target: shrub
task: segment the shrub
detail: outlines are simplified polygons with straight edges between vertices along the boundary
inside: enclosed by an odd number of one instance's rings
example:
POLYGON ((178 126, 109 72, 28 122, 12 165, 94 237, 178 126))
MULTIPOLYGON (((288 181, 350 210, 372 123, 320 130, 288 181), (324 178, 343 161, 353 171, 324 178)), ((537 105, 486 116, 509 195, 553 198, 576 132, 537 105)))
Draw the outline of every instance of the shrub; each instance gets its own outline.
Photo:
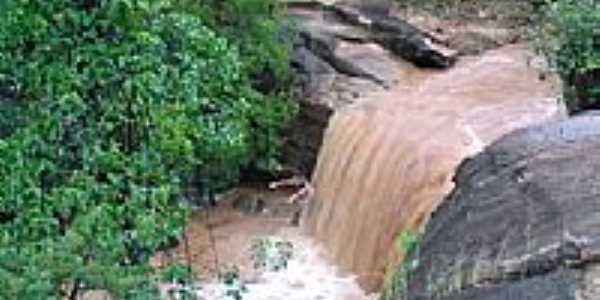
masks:
MULTIPOLYGON (((263 96, 253 89, 236 48, 203 24, 201 10, 183 1, 155 0, 4 0, 0 5, 0 105, 18 109, 20 116, 8 121, 8 130, 0 135, 0 276, 1 299, 74 299, 85 290, 100 289, 109 291, 117 299, 154 299, 158 297, 153 271, 148 265, 151 256, 180 236, 188 215, 180 200, 182 180, 194 174, 209 176, 213 185, 231 182, 242 167, 255 162, 271 163, 277 133, 288 114, 287 103, 263 96)), ((10 115, 10 109, 0 112, 10 115)))
POLYGON ((410 274, 415 271, 419 265, 418 254, 419 241, 416 235, 408 231, 403 231, 396 237, 395 246, 397 251, 402 254, 404 261, 398 266, 392 266, 391 270, 387 272, 385 285, 380 297, 380 300, 407 299, 407 294, 408 282, 410 274))
POLYGON ((271 0, 199 0, 206 21, 209 27, 220 33, 237 46, 243 59, 245 70, 253 80, 253 86, 263 93, 277 93, 286 89, 289 78, 290 80, 288 51, 289 45, 286 41, 281 19, 283 15, 284 7, 283 1, 271 0))
POLYGON ((558 72, 564 83, 565 98, 569 107, 573 111, 596 107, 600 107, 600 26, 600 3, 596 0, 557 0, 548 2, 545 8, 545 21, 539 37, 539 47, 547 57, 552 67, 558 72))

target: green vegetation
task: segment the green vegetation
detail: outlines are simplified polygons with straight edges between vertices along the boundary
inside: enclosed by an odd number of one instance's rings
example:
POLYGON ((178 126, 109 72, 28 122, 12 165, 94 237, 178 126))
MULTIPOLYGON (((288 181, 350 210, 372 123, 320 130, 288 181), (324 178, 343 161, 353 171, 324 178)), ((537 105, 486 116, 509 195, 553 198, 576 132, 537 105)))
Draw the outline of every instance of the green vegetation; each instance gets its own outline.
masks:
POLYGON ((192 272, 190 267, 179 263, 174 263, 164 270, 162 272, 161 276, 162 282, 168 283, 172 285, 168 293, 171 298, 185 300, 195 300, 198 298, 196 293, 199 288, 197 285, 198 283, 196 276, 192 272))
POLYGON ((594 0, 557 0, 548 2, 545 8, 545 16, 538 43, 539 47, 547 57, 552 67, 558 72, 564 84, 565 98, 571 111, 600 107, 600 1, 594 0))
POLYGON ((279 271, 287 268, 289 260, 293 258, 293 244, 289 241, 270 238, 260 238, 252 241, 250 252, 256 269, 267 271, 279 271))
POLYGON ((395 242, 396 247, 398 252, 400 252, 404 258, 403 262, 392 270, 385 284, 384 289, 380 297, 381 300, 386 300, 407 299, 406 294, 409 276, 419 265, 418 256, 418 239, 416 235, 410 232, 405 231, 398 235, 395 242))
POLYGON ((219 281, 222 285, 224 292, 224 300, 243 300, 243 295, 247 292, 247 288, 242 279, 241 281, 239 268, 236 266, 228 266, 219 272, 219 281))
POLYGON ((262 106, 255 106, 255 117, 251 123, 253 136, 249 139, 253 153, 249 154, 248 167, 254 171, 261 171, 270 170, 276 166, 276 150, 282 145, 278 135, 283 126, 296 112, 297 108, 289 98, 289 87, 291 83, 291 77, 288 54, 291 46, 286 38, 290 33, 282 21, 284 9, 282 2, 277 0, 193 0, 188 2, 193 3, 205 24, 227 40, 232 47, 236 49, 239 57, 240 70, 248 80, 253 89, 260 92, 262 106))
POLYGON ((210 182, 209 189, 222 187, 236 180, 242 168, 267 168, 272 166, 279 132, 290 114, 290 104, 275 97, 281 94, 283 85, 261 93, 253 79, 258 69, 273 68, 275 77, 285 73, 285 50, 274 45, 276 21, 257 2, 231 1, 232 9, 244 2, 264 13, 243 15, 240 19, 250 22, 219 28, 244 10, 224 10, 207 2, 156 0, 6 0, 0 2, 0 155, 0 265, 0 299, 75 299, 87 290, 107 290, 117 299, 158 299, 156 283, 162 279, 149 266, 150 256, 180 238, 189 213, 181 203, 183 182, 193 178, 210 182), (253 40, 270 40, 265 46, 244 44, 253 40), (234 35, 247 39, 233 42, 234 35))
POLYGON ((200 0, 203 11, 203 19, 208 26, 227 38, 239 49, 240 54, 244 58, 242 62, 245 69, 252 77, 254 86, 265 93, 279 93, 284 91, 290 79, 288 52, 290 46, 286 44, 285 33, 281 25, 281 20, 284 10, 283 1, 273 0, 200 0))

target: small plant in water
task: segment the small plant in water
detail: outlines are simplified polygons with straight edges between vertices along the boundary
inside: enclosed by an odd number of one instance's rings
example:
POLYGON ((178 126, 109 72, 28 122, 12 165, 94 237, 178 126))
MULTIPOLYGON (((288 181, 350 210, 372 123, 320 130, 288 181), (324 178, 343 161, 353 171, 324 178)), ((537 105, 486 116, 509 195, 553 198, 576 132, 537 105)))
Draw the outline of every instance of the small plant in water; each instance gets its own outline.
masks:
POLYGON ((254 262, 254 268, 266 271, 279 271, 288 267, 288 262, 293 256, 293 245, 290 241, 280 240, 269 238, 261 238, 253 240, 251 247, 251 256, 254 262))
POLYGON ((405 255, 409 254, 412 251, 416 248, 418 240, 415 234, 413 234, 409 232, 402 232, 401 234, 396 237, 395 243, 397 250, 405 255))
POLYGON ((197 294, 199 287, 195 285, 196 280, 196 276, 188 266, 177 264, 173 264, 162 272, 162 278, 163 282, 168 282, 170 286, 167 291, 168 299, 179 300, 200 300, 197 294))
POLYGON ((224 285, 224 294, 221 300, 239 300, 243 299, 243 294, 247 292, 247 289, 244 283, 240 277, 240 272, 238 267, 234 265, 223 268, 219 274, 219 279, 220 283, 224 285))
POLYGON ((388 279, 386 283, 386 287, 381 296, 380 300, 406 299, 406 292, 409 274, 415 270, 419 266, 418 253, 412 253, 418 250, 418 239, 416 235, 410 232, 405 231, 398 235, 395 241, 395 245, 398 251, 403 254, 404 258, 405 258, 401 265, 394 270, 392 275, 388 279))

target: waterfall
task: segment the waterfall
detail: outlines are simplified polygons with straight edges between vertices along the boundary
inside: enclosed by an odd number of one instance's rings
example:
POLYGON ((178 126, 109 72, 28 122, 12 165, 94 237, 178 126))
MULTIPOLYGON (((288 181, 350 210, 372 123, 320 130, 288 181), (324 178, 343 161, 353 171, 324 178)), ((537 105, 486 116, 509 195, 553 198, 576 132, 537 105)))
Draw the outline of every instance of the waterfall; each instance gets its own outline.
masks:
POLYGON ((539 80, 536 72, 526 64, 527 47, 522 45, 511 45, 485 53, 479 57, 465 58, 452 69, 435 73, 414 71, 415 80, 400 82, 389 90, 337 111, 331 119, 325 135, 312 181, 316 192, 308 208, 304 229, 321 242, 342 269, 356 273, 362 286, 372 292, 380 288, 388 266, 395 266, 402 260, 401 254, 395 250, 394 239, 403 232, 418 233, 443 198, 453 188, 452 177, 457 166, 463 159, 479 151, 487 144, 510 131, 537 123, 560 114, 560 106, 556 104, 550 82, 539 80))

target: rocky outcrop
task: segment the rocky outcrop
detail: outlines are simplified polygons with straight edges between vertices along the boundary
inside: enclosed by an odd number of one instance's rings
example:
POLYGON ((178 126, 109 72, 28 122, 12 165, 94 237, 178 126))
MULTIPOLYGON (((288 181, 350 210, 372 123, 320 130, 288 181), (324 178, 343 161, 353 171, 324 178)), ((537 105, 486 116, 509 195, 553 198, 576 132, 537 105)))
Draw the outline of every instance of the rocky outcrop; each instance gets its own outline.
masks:
POLYGON ((434 214, 427 227, 418 251, 413 257, 419 261, 419 266, 409 278, 408 299, 476 300, 543 299, 569 300, 600 300, 600 117, 589 115, 568 120, 516 131, 495 142, 482 153, 463 163, 454 179, 456 187, 434 214))
POLYGON ((572 85, 574 86, 577 99, 577 103, 574 104, 573 111, 581 111, 593 109, 600 109, 600 91, 598 90, 594 91, 594 89, 598 89, 600 86, 600 68, 588 70, 580 74, 573 76, 573 80, 572 85))
POLYGON ((420 67, 433 68, 446 68, 451 66, 455 61, 456 57, 452 51, 442 51, 441 46, 435 47, 430 40, 431 36, 420 30, 416 27, 401 19, 381 12, 377 10, 372 10, 362 11, 358 8, 347 5, 337 4, 328 8, 343 20, 356 26, 362 26, 368 30, 372 40, 386 48, 396 55, 411 62, 420 67))
POLYGON ((297 96, 301 99, 299 116, 291 125, 282 156, 284 161, 308 177, 312 173, 325 129, 333 112, 341 108, 361 101, 369 95, 383 91, 406 79, 407 71, 413 68, 406 61, 422 67, 446 68, 450 66, 454 60, 452 53, 443 51, 433 46, 419 30, 396 18, 384 15, 373 16, 376 10, 363 11, 351 5, 332 4, 310 1, 294 1, 289 4, 289 19, 297 33, 294 38, 292 56, 292 66, 297 79, 297 96))

